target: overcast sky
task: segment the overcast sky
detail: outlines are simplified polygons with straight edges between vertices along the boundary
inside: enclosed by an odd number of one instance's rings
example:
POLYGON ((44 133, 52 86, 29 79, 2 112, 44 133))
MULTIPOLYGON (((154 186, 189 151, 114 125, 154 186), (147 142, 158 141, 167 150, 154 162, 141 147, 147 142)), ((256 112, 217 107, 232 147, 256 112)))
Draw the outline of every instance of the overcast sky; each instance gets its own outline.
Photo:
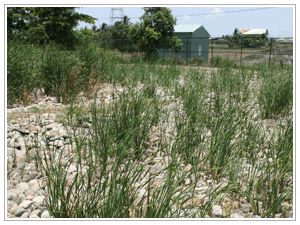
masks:
MULTIPOLYGON (((227 7, 214 5, 214 7, 205 7, 205 5, 197 5, 193 7, 185 5, 166 5, 166 7, 170 8, 173 14, 177 19, 177 24, 202 24, 210 34, 213 37, 232 34, 235 28, 242 29, 268 29, 270 37, 293 37, 293 27, 294 23, 293 14, 294 10, 293 6, 275 5, 260 6, 260 5, 249 7, 231 7, 233 6, 227 7)), ((123 14, 130 18, 130 22, 134 23, 139 22, 139 17, 143 15, 144 11, 142 7, 136 5, 110 6, 96 5, 92 7, 88 7, 80 6, 83 7, 75 10, 81 13, 86 14, 98 19, 95 24, 98 28, 103 23, 111 24, 111 7, 117 8, 122 7, 123 9, 123 14)), ((113 16, 117 17, 122 15, 120 10, 113 10, 113 16)), ((81 22, 78 28, 86 27, 91 28, 92 25, 81 22)))

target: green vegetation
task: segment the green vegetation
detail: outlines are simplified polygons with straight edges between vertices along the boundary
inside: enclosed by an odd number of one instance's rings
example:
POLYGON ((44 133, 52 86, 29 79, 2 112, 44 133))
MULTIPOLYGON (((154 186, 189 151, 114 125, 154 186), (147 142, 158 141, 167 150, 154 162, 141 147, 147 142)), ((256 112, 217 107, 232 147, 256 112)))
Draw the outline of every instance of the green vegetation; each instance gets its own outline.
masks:
POLYGON ((144 7, 145 12, 143 16, 141 17, 142 21, 141 23, 136 23, 131 27, 129 35, 132 41, 136 43, 141 42, 143 46, 144 51, 146 52, 148 57, 153 56, 151 55, 156 54, 158 49, 168 49, 173 48, 175 52, 179 52, 182 48, 182 44, 181 40, 173 35, 174 29, 174 25, 176 25, 176 19, 172 15, 170 9, 162 7, 144 7))
POLYGON ((74 7, 8 7, 7 12, 7 30, 9 39, 14 38, 24 41, 28 43, 34 43, 43 44, 53 42, 60 44, 62 48, 73 49, 78 42, 78 38, 76 37, 76 33, 73 29, 79 24, 79 21, 83 21, 85 22, 94 24, 96 19, 84 14, 80 14, 76 12, 74 7))
POLYGON ((238 67, 237 63, 233 60, 227 59, 225 57, 225 59, 218 55, 216 56, 215 56, 210 60, 210 64, 213 66, 218 67, 223 67, 236 68, 238 67))
MULTIPOLYGON (((210 64, 219 68, 214 70, 202 69, 192 66, 181 66, 178 58, 173 58, 169 61, 147 60, 141 57, 123 58, 119 52, 103 49, 103 44, 90 41, 89 37, 82 32, 84 37, 73 50, 67 50, 55 43, 42 45, 19 42, 8 41, 7 56, 7 97, 9 105, 19 101, 23 103, 29 102, 26 97, 37 89, 44 88, 48 95, 54 96, 61 102, 70 104, 61 122, 69 126, 75 123, 82 123, 83 117, 89 119, 90 126, 73 129, 68 135, 68 159, 63 158, 62 150, 53 144, 37 148, 33 155, 28 155, 37 165, 38 169, 48 177, 48 184, 45 190, 47 205, 52 216, 58 218, 195 218, 210 215, 212 205, 223 202, 225 196, 229 196, 233 208, 233 201, 245 201, 251 204, 255 214, 265 218, 274 218, 279 212, 283 217, 286 212, 283 203, 293 204, 293 117, 291 113, 293 105, 293 68, 289 65, 275 65, 256 64, 252 66, 238 65, 234 61, 215 56, 210 64), (114 92, 109 102, 98 102, 94 94, 103 82, 124 87, 124 91, 117 96, 114 92), (186 207, 199 194, 199 188, 204 181, 211 180, 207 185, 206 198, 197 206, 193 203, 186 207), (94 101, 84 108, 76 105, 80 91, 94 101), (161 157, 165 166, 159 173, 153 172, 152 167, 161 157), (76 171, 71 175, 66 173, 76 162, 76 171)), ((201 63, 201 59, 194 58, 191 63, 201 63)), ((154 28, 149 27, 149 32, 156 32, 154 28)), ((225 216, 233 212, 229 210, 225 216)))
POLYGON ((30 44, 26 44, 14 43, 10 42, 7 47, 7 93, 8 105, 19 102, 25 104, 31 101, 28 99, 29 94, 33 92, 35 88, 40 86, 40 79, 38 79, 39 75, 40 59, 41 51, 42 49, 35 45, 30 44))
POLYGON ((241 34, 239 30, 236 27, 235 29, 232 36, 230 38, 228 35, 224 38, 227 40, 228 47, 238 46, 241 47, 241 46, 245 48, 254 48, 262 46, 266 44, 267 42, 267 38, 266 34, 254 34, 248 35, 250 34, 244 35, 246 34, 241 34))
POLYGON ((262 113, 264 118, 273 118, 283 113, 287 113, 286 110, 291 110, 293 103, 293 78, 292 71, 290 70, 288 71, 281 71, 281 73, 274 73, 273 71, 263 74, 264 78, 262 83, 262 87, 259 94, 259 99, 262 113))

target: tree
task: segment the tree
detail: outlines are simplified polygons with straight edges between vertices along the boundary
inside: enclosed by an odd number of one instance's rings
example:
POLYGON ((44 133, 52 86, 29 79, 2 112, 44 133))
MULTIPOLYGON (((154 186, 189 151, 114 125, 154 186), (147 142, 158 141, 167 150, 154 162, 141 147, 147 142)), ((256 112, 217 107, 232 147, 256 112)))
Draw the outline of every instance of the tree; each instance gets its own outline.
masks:
POLYGON ((97 31, 97 27, 94 23, 92 26, 92 30, 95 34, 97 31))
POLYGON ((124 16, 121 21, 117 21, 114 25, 110 30, 112 37, 112 47, 117 49, 122 52, 128 51, 132 51, 133 50, 131 41, 129 38, 129 33, 131 22, 130 24, 130 19, 126 16, 124 16))
POLYGON ((150 56, 157 53, 158 49, 169 49, 174 46, 175 42, 178 46, 179 39, 173 36, 174 29, 174 25, 176 25, 176 18, 173 17, 170 9, 162 7, 147 7, 143 8, 145 12, 141 18, 142 23, 137 23, 130 28, 129 36, 134 43, 141 43, 143 47, 143 51, 147 52, 147 57, 150 58, 150 56))
POLYGON ((27 9, 26 7, 8 7, 7 10, 7 31, 8 35, 14 34, 21 30, 25 29, 26 25, 26 21, 28 21, 30 17, 30 14, 28 14, 27 9))
POLYGON ((89 29, 85 26, 84 30, 82 27, 80 30, 77 30, 79 35, 81 39, 90 40, 92 40, 95 34, 94 33, 92 29, 89 29))
POLYGON ((239 28, 235 28, 233 35, 233 40, 235 44, 239 45, 240 43, 240 33, 238 29, 239 28))
POLYGON ((122 25, 123 24, 130 26, 133 24, 130 22, 130 18, 127 18, 129 17, 125 15, 122 19, 121 23, 122 21, 122 25))
POLYGON ((105 23, 102 23, 101 28, 100 26, 100 31, 103 31, 104 32, 109 30, 109 26, 105 23))
POLYGON ((20 33, 19 37, 23 38, 32 43, 31 37, 41 38, 40 42, 45 43, 43 42, 53 41, 62 45, 63 46, 70 48, 74 47, 76 40, 76 35, 74 29, 79 23, 77 21, 82 21, 94 24, 97 19, 87 15, 75 12, 75 7, 27 7, 21 8, 16 7, 12 8, 8 8, 8 21, 7 23, 8 31, 12 33, 20 33))

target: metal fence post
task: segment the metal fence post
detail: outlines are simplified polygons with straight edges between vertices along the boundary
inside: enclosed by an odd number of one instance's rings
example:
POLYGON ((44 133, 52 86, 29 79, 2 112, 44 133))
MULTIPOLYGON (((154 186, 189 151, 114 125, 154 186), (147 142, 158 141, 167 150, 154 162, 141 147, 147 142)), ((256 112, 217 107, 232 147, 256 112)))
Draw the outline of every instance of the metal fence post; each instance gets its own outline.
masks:
POLYGON ((188 39, 186 39, 186 67, 187 65, 188 55, 189 51, 188 47, 189 47, 188 43, 188 39))
POLYGON ((269 68, 270 66, 271 59, 272 49, 272 40, 274 39, 271 38, 270 46, 269 59, 269 68))
POLYGON ((124 58, 123 54, 124 48, 124 37, 122 37, 122 60, 124 63, 124 58))
POLYGON ((213 41, 213 37, 212 39, 212 57, 211 61, 213 62, 213 43, 214 45, 213 41))
POLYGON ((240 66, 242 63, 242 56, 243 42, 243 38, 241 38, 241 53, 240 62, 240 66))

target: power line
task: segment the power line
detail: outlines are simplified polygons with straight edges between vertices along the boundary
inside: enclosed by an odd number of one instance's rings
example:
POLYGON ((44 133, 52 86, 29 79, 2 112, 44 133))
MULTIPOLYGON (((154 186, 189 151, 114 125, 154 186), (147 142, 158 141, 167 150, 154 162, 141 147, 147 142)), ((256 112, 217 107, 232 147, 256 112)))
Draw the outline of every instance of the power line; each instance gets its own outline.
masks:
MULTIPOLYGON (((261 10, 268 9, 277 8, 275 7, 267 7, 263 8, 257 8, 253 9, 239 10, 234 11, 220 12, 219 14, 235 13, 244 12, 250 11, 261 10)), ((175 15, 175 17, 183 17, 190 16, 188 17, 197 16, 203 16, 210 15, 214 15, 217 13, 204 13, 202 14, 198 14, 182 15, 175 15)), ((138 19, 141 17, 131 17, 128 19, 138 19)), ((96 18, 99 19, 111 19, 109 18, 96 18)))
MULTIPOLYGON (((241 10, 233 11, 221 12, 218 14, 233 13, 243 12, 250 11, 261 10, 266 9, 275 8, 277 7, 269 7, 265 8, 261 8, 251 9, 241 10)), ((194 16, 200 16, 209 15, 213 15, 217 13, 206 13, 204 14, 199 14, 183 15, 179 15, 174 17, 179 17, 194 16)))

